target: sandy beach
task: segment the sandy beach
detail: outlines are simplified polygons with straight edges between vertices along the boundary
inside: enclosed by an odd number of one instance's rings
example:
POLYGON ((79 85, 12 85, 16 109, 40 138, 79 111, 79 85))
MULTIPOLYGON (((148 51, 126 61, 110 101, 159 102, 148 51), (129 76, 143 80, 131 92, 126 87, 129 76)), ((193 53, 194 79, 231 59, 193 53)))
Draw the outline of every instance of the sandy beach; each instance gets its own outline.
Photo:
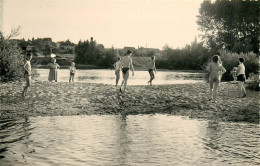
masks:
POLYGON ((21 92, 25 82, 1 83, 0 96, 1 100, 0 107, 0 118, 11 118, 27 116, 58 116, 81 115, 93 115, 116 114, 120 113, 129 114, 146 114, 163 113, 180 116, 187 116, 190 118, 198 118, 222 121, 231 121, 235 122, 242 121, 253 123, 259 123, 259 93, 254 91, 247 90, 247 98, 237 98, 237 84, 233 84, 229 82, 223 82, 220 84, 219 95, 216 104, 208 100, 208 94, 209 88, 207 83, 197 84, 167 85, 143 86, 127 86, 127 93, 120 93, 118 89, 112 85, 83 83, 49 82, 42 82, 38 81, 33 83, 29 89, 28 94, 25 98, 21 98, 21 92))

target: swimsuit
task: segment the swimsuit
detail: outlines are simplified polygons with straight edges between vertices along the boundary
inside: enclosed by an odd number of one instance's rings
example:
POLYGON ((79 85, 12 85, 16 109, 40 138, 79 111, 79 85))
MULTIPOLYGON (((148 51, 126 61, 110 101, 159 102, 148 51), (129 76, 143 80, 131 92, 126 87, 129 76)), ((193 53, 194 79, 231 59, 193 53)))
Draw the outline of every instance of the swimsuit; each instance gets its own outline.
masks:
POLYGON ((240 81, 245 82, 245 78, 246 80, 245 75, 246 74, 239 74, 237 77, 237 81, 240 81))
POLYGON ((123 75, 124 74, 126 74, 128 72, 129 68, 126 67, 122 68, 123 75))

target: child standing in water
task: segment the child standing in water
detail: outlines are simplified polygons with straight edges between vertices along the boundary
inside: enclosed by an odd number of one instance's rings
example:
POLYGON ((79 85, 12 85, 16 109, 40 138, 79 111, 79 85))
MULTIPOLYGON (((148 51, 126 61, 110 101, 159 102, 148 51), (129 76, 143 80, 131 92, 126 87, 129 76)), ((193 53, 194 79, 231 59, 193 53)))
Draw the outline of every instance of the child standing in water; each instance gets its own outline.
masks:
POLYGON ((118 84, 120 77, 120 73, 122 66, 120 57, 118 57, 117 61, 114 65, 116 78, 116 86, 118 86, 118 84))
POLYGON ((209 72, 209 76, 210 92, 210 99, 208 100, 212 100, 212 98, 214 102, 216 102, 217 92, 219 84, 221 80, 222 75, 226 72, 226 70, 219 61, 220 61, 220 57, 218 55, 214 55, 213 58, 213 62, 209 64, 208 68, 207 69, 209 72))
POLYGON ((72 62, 71 61, 70 72, 69 82, 74 82, 74 78, 76 71, 75 64, 76 63, 72 62))
POLYGON ((238 69, 237 73, 238 89, 238 97, 246 97, 246 92, 244 87, 244 83, 246 79, 245 73, 244 58, 239 58, 239 64, 237 68, 238 69))
POLYGON ((150 86, 152 86, 152 80, 155 78, 154 73, 155 72, 156 73, 155 61, 155 57, 153 57, 155 56, 151 57, 151 60, 148 64, 148 71, 150 76, 150 80, 148 81, 148 85, 150 82, 150 86))
POLYGON ((121 84, 120 91, 121 93, 122 91, 123 84, 124 86, 123 93, 126 89, 127 83, 127 81, 129 77, 129 71, 130 67, 132 71, 132 76, 134 76, 134 68, 132 62, 132 58, 130 56, 132 55, 132 51, 128 50, 126 55, 122 57, 122 62, 121 60, 122 66, 123 80, 121 84))
POLYGON ((25 97, 27 95, 27 91, 28 89, 31 85, 31 65, 30 60, 32 59, 32 55, 31 54, 27 54, 26 59, 26 61, 24 67, 25 71, 24 76, 26 80, 26 84, 24 88, 22 93, 22 97, 25 97))

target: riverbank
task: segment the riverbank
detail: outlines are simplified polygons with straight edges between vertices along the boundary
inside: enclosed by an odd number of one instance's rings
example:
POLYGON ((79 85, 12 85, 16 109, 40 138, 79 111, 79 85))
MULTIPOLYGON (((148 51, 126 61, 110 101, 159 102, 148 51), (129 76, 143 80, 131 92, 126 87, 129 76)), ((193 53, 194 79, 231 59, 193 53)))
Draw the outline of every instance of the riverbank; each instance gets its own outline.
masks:
POLYGON ((247 90, 247 98, 237 98, 236 94, 237 84, 225 83, 221 83, 219 91, 218 102, 214 103, 208 100, 208 84, 205 83, 199 84, 165 85, 145 86, 128 86, 126 93, 120 93, 118 89, 112 85, 83 83, 53 82, 38 82, 33 83, 25 98, 21 98, 21 92, 25 82, 17 82, 5 84, 1 84, 0 95, 1 100, 0 107, 0 118, 7 118, 27 116, 58 116, 81 115, 91 115, 116 114, 120 113, 129 114, 144 114, 165 113, 180 116, 187 116, 191 118, 214 119, 220 121, 234 121, 232 122, 243 121, 253 123, 259 123, 259 93, 254 91, 247 90))

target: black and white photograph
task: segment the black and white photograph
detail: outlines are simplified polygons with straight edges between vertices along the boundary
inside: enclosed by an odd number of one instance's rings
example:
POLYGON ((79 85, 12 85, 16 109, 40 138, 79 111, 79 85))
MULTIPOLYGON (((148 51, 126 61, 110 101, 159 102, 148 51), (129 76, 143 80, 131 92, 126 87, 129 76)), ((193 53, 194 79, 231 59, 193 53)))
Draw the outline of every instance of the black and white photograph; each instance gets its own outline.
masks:
POLYGON ((260 165, 260 139, 259 134, 260 92, 260 75, 259 45, 260 37, 260 1, 256 0, 0 0, 0 166, 167 166, 249 166, 260 165))

